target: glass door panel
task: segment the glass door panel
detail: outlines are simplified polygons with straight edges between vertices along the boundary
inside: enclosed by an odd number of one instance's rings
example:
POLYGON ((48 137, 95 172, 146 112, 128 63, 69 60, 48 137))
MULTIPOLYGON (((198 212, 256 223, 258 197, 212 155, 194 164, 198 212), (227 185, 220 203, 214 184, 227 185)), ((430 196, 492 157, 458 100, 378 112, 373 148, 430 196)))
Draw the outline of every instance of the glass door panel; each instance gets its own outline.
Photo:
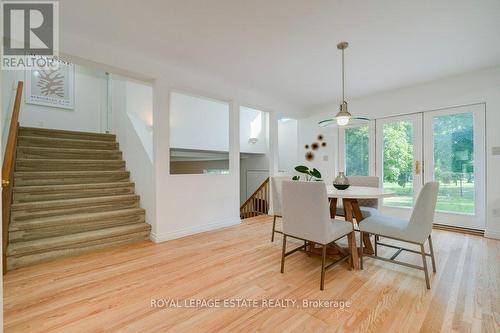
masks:
POLYGON ((383 124, 383 148, 384 152, 383 161, 383 188, 397 193, 397 197, 384 199, 384 206, 411 208, 413 205, 413 198, 414 194, 413 187, 413 156, 414 152, 413 137, 413 124, 409 121, 400 121, 396 122, 383 124))
POLYGON ((372 121, 365 125, 355 126, 348 126, 339 128, 339 165, 340 171, 345 171, 347 176, 366 176, 375 175, 375 122, 372 121))
POLYGON ((475 209, 474 188, 474 154, 473 113, 463 113, 461 114, 456 114, 437 116, 433 116, 432 120, 433 124, 433 137, 434 179, 440 183, 439 195, 436 209, 440 211, 467 214, 474 214, 475 209))
POLYGON ((367 176, 369 175, 369 143, 368 126, 358 126, 360 127, 348 128, 345 131, 345 143, 346 175, 367 176))
MULTIPOLYGON (((384 208, 408 209, 412 208, 416 194, 418 193, 422 183, 422 166, 421 162, 422 150, 422 115, 409 115, 409 116, 385 118, 381 120, 377 120, 377 147, 379 147, 377 153, 377 166, 378 172, 383 188, 391 192, 395 192, 397 196, 384 199, 382 203, 384 208)), ((407 213, 401 213, 406 217, 407 213)))
POLYGON ((425 181, 438 181, 440 185, 439 194, 436 209, 436 222, 438 223, 477 229, 484 229, 484 104, 457 107, 425 113, 425 125, 424 132, 427 133, 424 145, 427 164, 425 181))

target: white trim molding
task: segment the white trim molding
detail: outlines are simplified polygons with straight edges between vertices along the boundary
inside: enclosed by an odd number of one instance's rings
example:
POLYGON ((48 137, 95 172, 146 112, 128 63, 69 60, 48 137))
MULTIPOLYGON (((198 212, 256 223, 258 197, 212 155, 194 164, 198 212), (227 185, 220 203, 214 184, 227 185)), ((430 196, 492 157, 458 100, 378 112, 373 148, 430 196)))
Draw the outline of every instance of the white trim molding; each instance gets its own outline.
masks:
POLYGON ((486 230, 484 234, 484 237, 494 239, 500 240, 500 231, 490 231, 486 230))
POLYGON ((229 219, 218 222, 210 223, 202 225, 171 231, 166 233, 158 234, 151 232, 150 238, 154 243, 158 243, 200 233, 219 229, 232 226, 237 225, 241 223, 241 219, 229 219))

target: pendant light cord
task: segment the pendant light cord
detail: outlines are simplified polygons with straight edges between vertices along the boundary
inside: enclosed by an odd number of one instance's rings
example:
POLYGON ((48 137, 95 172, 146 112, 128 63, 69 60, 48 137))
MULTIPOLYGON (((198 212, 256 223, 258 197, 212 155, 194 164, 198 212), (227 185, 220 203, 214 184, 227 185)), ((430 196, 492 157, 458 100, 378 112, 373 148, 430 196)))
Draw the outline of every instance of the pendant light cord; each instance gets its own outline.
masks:
POLYGON ((344 56, 344 49, 342 49, 342 102, 346 101, 345 100, 344 92, 345 88, 345 73, 344 56))

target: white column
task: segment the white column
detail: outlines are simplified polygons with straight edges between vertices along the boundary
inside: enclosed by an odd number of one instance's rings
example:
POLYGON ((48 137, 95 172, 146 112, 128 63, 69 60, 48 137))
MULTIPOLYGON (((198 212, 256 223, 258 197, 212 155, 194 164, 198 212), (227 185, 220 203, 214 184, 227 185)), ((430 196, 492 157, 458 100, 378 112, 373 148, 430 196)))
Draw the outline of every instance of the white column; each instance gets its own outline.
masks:
POLYGON ((158 78, 153 84, 153 159, 155 174, 154 180, 155 188, 151 190, 155 191, 154 212, 149 213, 155 215, 151 218, 152 224, 152 240, 155 241, 155 237, 160 231, 159 222, 167 223, 168 214, 164 210, 166 205, 162 204, 162 199, 167 197, 163 192, 165 188, 164 184, 168 181, 169 167, 169 107, 170 87, 167 81, 162 78, 158 78))
POLYGON ((278 172, 278 156, 279 158, 278 151, 278 118, 276 112, 269 112, 269 150, 270 148, 269 155, 269 164, 270 176, 276 175, 278 172))
MULTIPOLYGON (((230 102, 229 127, 229 166, 231 181, 233 185, 236 189, 236 193, 240 194, 240 106, 238 101, 234 100, 230 102)), ((239 216, 239 208, 240 198, 234 201, 234 216, 239 216)))

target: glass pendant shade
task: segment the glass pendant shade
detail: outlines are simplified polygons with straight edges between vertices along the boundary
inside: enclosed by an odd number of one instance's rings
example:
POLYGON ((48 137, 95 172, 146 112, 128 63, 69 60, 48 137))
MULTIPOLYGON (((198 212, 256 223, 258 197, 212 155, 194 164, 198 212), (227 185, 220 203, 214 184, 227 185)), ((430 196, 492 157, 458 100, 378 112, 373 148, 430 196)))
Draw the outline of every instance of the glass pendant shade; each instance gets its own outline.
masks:
POLYGON ((340 110, 334 118, 324 120, 318 123, 322 127, 332 127, 341 126, 354 125, 363 124, 370 119, 363 117, 355 117, 350 114, 347 110, 347 102, 344 101, 340 106, 340 110))
POLYGON ((337 125, 341 126, 345 126, 349 123, 350 119, 352 116, 347 110, 347 102, 343 101, 343 102, 340 106, 340 110, 335 117, 337 125))
POLYGON ((341 116, 340 117, 336 117, 336 121, 337 125, 341 126, 345 126, 348 125, 350 118, 351 117, 341 116))

